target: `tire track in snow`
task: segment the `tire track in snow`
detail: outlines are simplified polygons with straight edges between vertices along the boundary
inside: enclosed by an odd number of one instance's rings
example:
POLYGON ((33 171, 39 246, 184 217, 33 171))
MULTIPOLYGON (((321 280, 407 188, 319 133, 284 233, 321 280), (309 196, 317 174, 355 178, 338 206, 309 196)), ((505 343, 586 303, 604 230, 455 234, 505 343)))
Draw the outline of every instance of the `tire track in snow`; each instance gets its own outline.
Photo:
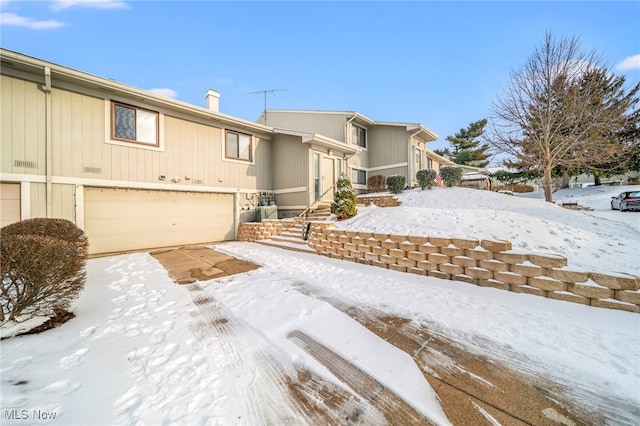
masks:
POLYGON ((200 347, 213 356, 216 364, 224 374, 232 379, 222 381, 226 383, 234 383, 234 389, 227 390, 226 398, 238 398, 245 402, 245 410, 241 413, 234 413, 239 423, 246 424, 262 424, 295 425, 311 423, 303 408, 288 392, 288 380, 276 360, 260 347, 256 338, 222 303, 203 290, 199 283, 186 286, 191 296, 195 308, 190 312, 193 318, 189 327, 198 340, 200 347), (241 418, 246 414, 249 418, 241 418))
MULTIPOLYGON (((328 303, 357 321, 383 339, 410 354, 436 391, 449 393, 461 392, 469 397, 464 403, 470 406, 470 402, 484 404, 485 409, 493 410, 496 417, 525 424, 549 424, 548 410, 552 410, 571 420, 575 426, 601 423, 605 421, 601 410, 594 410, 569 399, 566 390, 562 385, 536 375, 524 376, 508 369, 489 358, 472 354, 443 335, 431 331, 406 318, 400 318, 372 308, 363 309, 349 304, 316 285, 295 280, 292 284, 294 289, 309 297, 315 297, 328 303)), ((479 416, 473 416, 479 411, 464 409, 465 421, 474 420, 483 421, 479 416)), ((456 414, 442 400, 445 411, 453 422, 456 414)), ((621 421, 620 415, 608 413, 610 420, 621 421)))

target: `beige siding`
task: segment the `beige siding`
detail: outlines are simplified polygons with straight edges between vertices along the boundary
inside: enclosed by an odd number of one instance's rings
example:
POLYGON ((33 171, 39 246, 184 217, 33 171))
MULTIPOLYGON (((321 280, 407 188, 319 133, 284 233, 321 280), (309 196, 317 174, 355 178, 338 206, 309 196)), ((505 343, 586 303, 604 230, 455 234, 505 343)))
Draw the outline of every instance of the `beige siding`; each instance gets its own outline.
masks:
POLYGON ((392 168, 379 170, 368 171, 367 176, 380 175, 387 177, 393 175, 402 175, 406 177, 404 178, 407 178, 406 173, 407 175, 407 168, 405 167, 396 167, 392 168))
POLYGON ((225 130, 220 128, 197 123, 170 116, 164 116, 164 151, 146 149, 135 145, 125 146, 106 143, 105 138, 106 126, 111 125, 105 122, 105 108, 109 105, 102 99, 61 89, 54 89, 52 93, 53 105, 52 119, 53 161, 53 175, 58 176, 151 183, 160 183, 159 175, 164 175, 167 183, 174 177, 179 177, 182 185, 199 178, 203 185, 226 188, 271 188, 271 173, 270 164, 271 156, 270 141, 254 137, 254 164, 223 160, 225 130))
MULTIPOLYGON (((267 120, 266 125, 278 128, 294 130, 300 130, 320 134, 327 137, 341 141, 345 141, 345 130, 347 115, 345 114, 328 112, 324 113, 292 111, 293 112, 283 111, 269 111, 267 114, 267 120)), ((265 124, 263 115, 260 120, 261 124, 265 124)))
POLYGON ((307 186, 310 167, 309 162, 309 144, 302 144, 300 137, 285 135, 275 135, 272 144, 273 189, 276 190, 307 186))
POLYGON ((0 172, 36 175, 45 173, 45 96, 36 83, 3 75, 0 78, 0 109, 1 113, 0 134, 0 172))
POLYGON ((408 161, 408 133, 402 128, 390 126, 374 126, 369 132, 368 155, 369 163, 369 167, 377 167, 392 164, 403 163, 408 161))
POLYGON ((303 192, 290 193, 280 194, 276 194, 276 204, 280 207, 308 205, 308 194, 306 190, 303 192))
POLYGON ((30 218, 42 217, 46 217, 46 184, 42 183, 30 183, 30 218))
POLYGON ((66 219, 75 223, 75 185, 64 185, 54 184, 52 187, 52 213, 53 217, 66 219))

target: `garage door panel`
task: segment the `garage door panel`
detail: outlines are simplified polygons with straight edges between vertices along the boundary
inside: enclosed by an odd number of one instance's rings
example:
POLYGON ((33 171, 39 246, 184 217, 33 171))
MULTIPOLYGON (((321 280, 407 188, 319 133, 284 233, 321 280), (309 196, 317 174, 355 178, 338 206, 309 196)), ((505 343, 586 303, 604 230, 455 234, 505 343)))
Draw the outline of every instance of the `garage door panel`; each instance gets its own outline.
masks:
POLYGON ((0 183, 0 227, 1 227, 20 221, 21 218, 20 183, 0 183))
POLYGON ((88 188, 85 191, 85 231, 89 237, 90 253, 101 253, 228 240, 234 238, 233 201, 233 194, 221 194, 112 189, 88 188))

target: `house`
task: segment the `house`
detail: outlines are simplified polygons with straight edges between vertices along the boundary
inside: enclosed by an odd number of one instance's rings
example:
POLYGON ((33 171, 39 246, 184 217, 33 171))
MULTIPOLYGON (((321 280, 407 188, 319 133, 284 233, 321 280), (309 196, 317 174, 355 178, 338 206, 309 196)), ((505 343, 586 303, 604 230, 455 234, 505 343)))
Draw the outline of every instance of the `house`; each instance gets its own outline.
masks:
POLYGON ((86 232, 92 254, 235 239, 238 223, 254 218, 248 207, 256 205, 256 193, 272 190, 271 149, 272 128, 219 113, 219 93, 207 91, 207 108, 195 106, 106 79, 3 49, 0 53, 0 107, 2 111, 0 174, 0 197, 2 225, 32 217, 55 217, 69 219, 86 232))
MULTIPOLYGON (((386 122, 373 120, 357 112, 351 111, 275 110, 265 110, 257 121, 262 124, 272 126, 278 135, 289 133, 306 132, 307 136, 316 135, 323 135, 330 139, 325 143, 294 144, 287 147, 286 152, 295 154, 296 161, 291 162, 307 168, 312 179, 312 191, 308 192, 307 203, 318 198, 329 201, 333 198, 332 188, 341 172, 350 178, 355 189, 361 191, 367 190, 367 177, 375 175, 387 176, 399 174, 405 176, 408 186, 417 186, 416 171, 427 168, 439 171, 440 167, 454 163, 428 149, 426 143, 439 139, 437 135, 419 123, 386 122)), ((273 140, 275 150, 281 137, 276 135, 273 140)), ((282 169, 274 164, 274 174, 282 169)))
POLYGON ((265 110, 257 123, 220 113, 220 96, 215 90, 207 90, 203 108, 108 79, 0 48, 0 104, 2 120, 0 132, 0 216, 3 225, 30 218, 51 217, 68 219, 84 230, 88 237, 92 255, 235 239, 239 223, 255 220, 261 192, 275 195, 279 218, 294 216, 321 201, 332 201, 335 182, 342 172, 350 176, 358 190, 366 190, 367 176, 402 174, 414 185, 417 170, 454 164, 427 149, 426 144, 438 136, 418 123, 377 122, 356 112, 288 111, 265 110))

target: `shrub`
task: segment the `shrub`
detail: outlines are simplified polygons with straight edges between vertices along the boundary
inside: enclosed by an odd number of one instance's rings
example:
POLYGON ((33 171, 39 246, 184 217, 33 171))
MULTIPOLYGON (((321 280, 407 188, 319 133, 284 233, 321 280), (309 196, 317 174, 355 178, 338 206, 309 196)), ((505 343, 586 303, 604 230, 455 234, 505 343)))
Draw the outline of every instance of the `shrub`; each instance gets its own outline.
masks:
POLYGON ((401 175, 392 175, 387 178, 387 184, 389 191, 395 194, 401 193, 405 189, 406 180, 405 176, 401 175))
POLYGON ((440 169, 440 174, 443 180, 445 186, 450 187, 454 186, 459 185, 462 179, 463 173, 462 168, 455 166, 445 166, 440 169))
POLYGON ((337 184, 337 190, 334 196, 334 200, 331 205, 331 213, 336 215, 340 219, 346 219, 355 216, 357 213, 357 195, 353 188, 350 180, 343 175, 339 177, 337 184))
POLYGON ((370 176, 367 180, 367 185, 369 190, 373 192, 380 192, 384 190, 386 186, 386 178, 382 175, 372 175, 374 176, 370 176))
POLYGON ((512 185, 502 185, 494 186, 493 189, 495 191, 506 190, 511 191, 515 193, 525 193, 534 192, 534 187, 530 185, 520 184, 514 184, 512 185))
POLYGON ((436 174, 435 170, 428 169, 424 169, 417 172, 416 177, 418 181, 420 186, 423 190, 426 188, 431 189, 432 185, 433 185, 436 174))
POLYGON ((0 230, 1 241, 0 250, 0 268, 2 272, 2 283, 0 287, 0 321, 23 321, 36 316, 52 316, 58 312, 66 310, 79 295, 84 286, 86 279, 85 265, 88 245, 85 234, 71 222, 63 219, 41 219, 30 219, 6 226, 0 230))

